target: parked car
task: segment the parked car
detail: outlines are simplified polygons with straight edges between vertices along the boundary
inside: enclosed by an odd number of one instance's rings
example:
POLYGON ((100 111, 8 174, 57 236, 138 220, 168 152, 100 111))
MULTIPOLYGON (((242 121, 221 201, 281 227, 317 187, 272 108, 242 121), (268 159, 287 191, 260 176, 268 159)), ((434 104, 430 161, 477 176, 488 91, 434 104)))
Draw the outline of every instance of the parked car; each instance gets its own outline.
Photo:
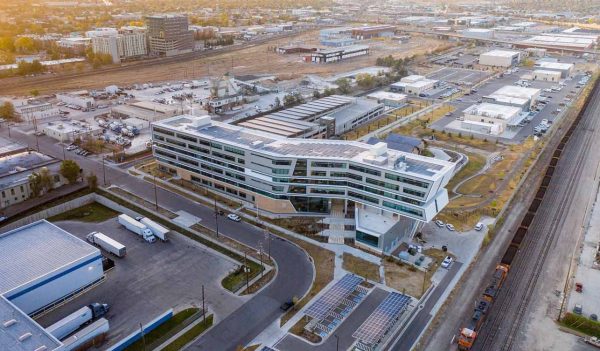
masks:
POLYGON ((443 227, 445 226, 444 222, 440 220, 436 220, 435 223, 438 227, 443 227))
POLYGON ((287 311, 292 307, 294 306, 294 302, 291 300, 284 302, 280 307, 281 310, 285 312, 286 311, 287 311))
POLYGON ((241 218, 237 215, 232 213, 228 215, 227 218, 231 220, 236 222, 240 222, 241 220, 241 218))
POLYGON ((453 225, 448 223, 449 224, 446 224, 447 229, 450 231, 455 231, 455 229, 453 225))
POLYGON ((442 263, 441 262, 441 267, 444 268, 449 268, 453 261, 453 258, 450 256, 446 256, 442 263))
POLYGON ((476 224, 474 228, 476 231, 480 231, 483 230, 484 226, 484 224, 480 222, 476 224))

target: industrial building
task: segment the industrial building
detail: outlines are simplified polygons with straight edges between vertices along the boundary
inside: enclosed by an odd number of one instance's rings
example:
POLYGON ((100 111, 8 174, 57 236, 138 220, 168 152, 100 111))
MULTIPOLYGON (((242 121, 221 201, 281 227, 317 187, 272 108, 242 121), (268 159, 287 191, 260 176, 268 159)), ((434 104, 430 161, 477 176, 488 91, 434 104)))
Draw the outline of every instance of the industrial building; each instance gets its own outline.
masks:
POLYGON ((275 51, 279 54, 288 54, 307 53, 311 53, 317 51, 317 48, 313 46, 308 45, 296 44, 285 45, 287 46, 278 47, 275 51))
POLYGON ((378 91, 369 94, 365 97, 368 99, 371 99, 383 104, 388 107, 398 108, 406 105, 407 95, 398 93, 382 91, 378 91))
POLYGON ((534 88, 529 88, 518 86, 509 85, 501 88, 489 95, 482 97, 482 102, 486 102, 500 105, 504 105, 518 107, 524 111, 529 110, 538 100, 541 92, 540 89, 534 88))
POLYGON ((398 82, 394 83, 390 85, 390 91, 418 95, 423 93, 434 88, 438 85, 438 81, 436 80, 429 79, 423 76, 417 75, 410 75, 403 78, 398 82))
POLYGON ((77 138, 91 135, 94 136, 101 134, 103 130, 98 126, 76 121, 59 121, 57 122, 48 122, 40 125, 38 128, 48 136, 53 138, 61 142, 72 142, 77 138))
POLYGON ((1 149, 0 150, 0 208, 5 208, 30 199, 33 193, 30 176, 35 172, 39 174, 43 168, 47 169, 52 179, 52 188, 57 188, 67 183, 66 181, 60 174, 60 161, 49 156, 33 151, 29 150, 27 146, 22 145, 0 138, 1 149))
POLYGON ((145 16, 148 30, 149 50, 151 54, 163 56, 170 56, 192 51, 194 47, 194 31, 189 29, 188 17, 186 15, 166 14, 161 15, 145 16))
POLYGON ((0 276, 0 322, 2 326, 0 333, 0 344, 3 350, 30 351, 38 350, 51 351, 63 350, 63 344, 28 316, 34 316, 55 305, 61 303, 102 281, 104 274, 100 250, 45 220, 41 220, 4 233, 0 235, 0 276))
POLYGON ((384 111, 384 105, 375 101, 364 98, 358 98, 336 95, 327 97, 259 117, 246 119, 237 124, 244 127, 276 134, 285 137, 310 138, 326 138, 336 135, 340 135, 360 125, 379 117, 384 111))
POLYGON ((59 109, 48 102, 41 100, 24 99, 13 103, 14 105, 15 111, 20 118, 24 121, 32 123, 36 120, 53 117, 59 116, 59 109))
POLYGON ((82 108, 90 108, 95 106, 95 99, 89 95, 88 91, 82 90, 84 91, 80 91, 65 93, 56 93, 56 97, 59 101, 64 103, 78 106, 82 108))
POLYGON ((592 48, 596 44, 596 40, 594 38, 578 36, 566 36, 554 33, 546 35, 537 35, 525 40, 521 41, 518 46, 526 47, 533 46, 542 46, 553 47, 559 50, 567 50, 571 49, 576 50, 584 50, 592 48))
POLYGON ((516 65, 520 62, 521 58, 521 53, 517 51, 499 50, 493 50, 485 53, 482 53, 479 57, 479 63, 480 65, 496 67, 511 67, 516 65))
POLYGON ((383 37, 389 38, 394 36, 395 34, 396 27, 389 25, 377 25, 373 26, 365 26, 352 28, 351 34, 354 39, 361 40, 370 39, 374 38, 383 37))
POLYGON ((310 58, 311 62, 316 63, 329 63, 336 62, 354 57, 361 56, 369 54, 369 46, 365 45, 351 45, 353 46, 342 47, 340 48, 322 49, 318 51, 311 54, 310 58))
POLYGON ((120 30, 115 32, 110 31, 101 33, 97 35, 92 36, 92 48, 95 53, 107 54, 111 56, 114 64, 126 60, 140 58, 148 54, 147 37, 146 29, 138 27, 124 27, 120 30))
POLYGON ((140 101, 129 104, 115 105, 111 108, 111 113, 112 117, 122 119, 131 118, 135 118, 150 122, 158 121, 167 118, 183 113, 181 106, 175 105, 168 105, 150 101, 140 101))
POLYGON ((332 47, 341 47, 354 45, 356 43, 355 39, 349 37, 347 38, 333 38, 321 39, 320 42, 321 45, 332 47))
POLYGON ((482 103, 473 105, 463 111, 464 115, 461 124, 461 128, 479 133, 497 135, 502 133, 510 126, 515 126, 520 122, 522 110, 518 107, 488 103, 482 103))
POLYGON ((557 71, 547 70, 538 69, 533 71, 532 75, 534 80, 546 81, 553 82, 559 82, 561 78, 561 72, 557 71))
POLYGON ((574 64, 569 63, 553 62, 543 61, 539 61, 535 63, 535 67, 542 70, 560 72, 560 78, 564 78, 569 77, 572 73, 574 69, 574 64))
POLYGON ((490 29, 482 28, 467 28, 467 29, 459 31, 459 33, 467 37, 472 38, 493 39, 494 37, 494 30, 490 29))
POLYGON ((103 279, 102 256, 99 249, 79 239, 45 219, 25 226, 0 234, 0 247, 3 253, 0 257, 0 294, 24 312, 30 315, 34 315, 58 302, 62 302, 72 296, 97 283, 103 279))
POLYGON ((384 216, 392 226, 378 229, 375 224, 366 226, 370 232, 355 233, 357 241, 370 250, 388 253, 396 247, 401 237, 410 238, 423 223, 431 220, 448 202, 448 194, 444 187, 452 176, 455 164, 444 161, 389 149, 385 142, 372 145, 354 141, 288 138, 279 135, 214 121, 209 116, 199 117, 182 115, 152 124, 153 151, 161 169, 191 182, 255 204, 266 213, 285 215, 327 213, 334 207, 343 209, 344 213, 355 212, 358 218, 364 218, 363 213, 369 213, 367 221, 379 223, 384 216))

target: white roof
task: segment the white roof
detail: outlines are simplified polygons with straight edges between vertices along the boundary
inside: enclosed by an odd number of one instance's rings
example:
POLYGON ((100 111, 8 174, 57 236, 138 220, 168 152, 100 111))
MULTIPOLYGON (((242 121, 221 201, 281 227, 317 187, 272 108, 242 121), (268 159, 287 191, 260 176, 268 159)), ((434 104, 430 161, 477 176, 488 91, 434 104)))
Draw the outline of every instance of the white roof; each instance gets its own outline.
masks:
POLYGON ((492 96, 496 96, 501 95, 509 97, 517 98, 530 99, 532 98, 540 92, 540 89, 523 87, 512 85, 506 85, 489 95, 492 96))
POLYGON ((512 57, 519 54, 520 53, 516 51, 502 50, 491 50, 491 51, 481 54, 481 56, 488 56, 507 57, 512 57))
POLYGON ((535 65, 541 68, 559 70, 569 70, 573 68, 575 64, 567 63, 553 62, 541 61, 535 65))
POLYGON ((18 287, 45 276, 63 267, 83 259, 100 256, 100 251, 96 248, 46 220, 42 220, 25 226, 0 234, 0 282, 0 295, 8 292, 18 287))
POLYGON ((470 115, 481 116, 505 120, 510 120, 516 116, 521 112, 520 108, 513 106, 501 105, 489 103, 482 103, 480 104, 476 104, 469 107, 464 111, 465 114, 470 115))
POLYGON ((402 101, 406 99, 408 95, 398 93, 383 91, 378 91, 372 93, 366 96, 369 98, 380 100, 385 100, 402 101))

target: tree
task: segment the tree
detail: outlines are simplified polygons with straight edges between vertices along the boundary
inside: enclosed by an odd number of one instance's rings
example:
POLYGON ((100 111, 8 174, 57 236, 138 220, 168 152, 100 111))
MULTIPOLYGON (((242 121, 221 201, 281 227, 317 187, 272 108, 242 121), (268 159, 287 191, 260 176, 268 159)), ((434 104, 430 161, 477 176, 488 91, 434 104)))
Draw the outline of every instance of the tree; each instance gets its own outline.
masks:
POLYGON ((30 94, 35 97, 39 96, 39 91, 38 89, 34 89, 30 91, 30 94))
POLYGON ((279 108, 281 105, 281 101, 279 97, 276 97, 274 101, 274 106, 275 108, 279 108))
POLYGON ((52 190, 53 188, 53 178, 48 169, 49 168, 43 167, 40 171, 39 176, 40 180, 40 184, 43 191, 47 192, 52 190))
POLYGON ((31 197, 33 198, 38 197, 41 193, 42 189, 40 176, 38 173, 34 172, 29 176, 29 181, 31 192, 31 197))
POLYGON ((375 78, 371 75, 366 73, 361 73, 356 76, 356 82, 358 86, 364 89, 368 89, 372 88, 375 84, 376 82, 375 78))
POLYGON ((17 52, 27 54, 32 53, 37 51, 36 45, 33 39, 29 37, 19 37, 14 41, 14 45, 15 49, 17 52))
POLYGON ((346 94, 350 93, 351 89, 350 81, 346 78, 341 78, 337 80, 336 79, 335 83, 338 87, 338 90, 340 94, 346 94))
POLYGON ((13 104, 10 101, 6 101, 0 105, 0 118, 2 118, 6 120, 15 120, 17 116, 16 115, 15 109, 13 104))
POLYGON ((64 177, 66 178, 69 183, 70 184, 74 184, 77 180, 79 176, 80 172, 80 168, 79 166, 75 161, 71 160, 63 160, 60 169, 60 174, 64 177))
POLYGON ((88 185, 89 188, 93 191, 97 189, 98 187, 98 179, 96 175, 92 172, 86 177, 86 181, 88 185))

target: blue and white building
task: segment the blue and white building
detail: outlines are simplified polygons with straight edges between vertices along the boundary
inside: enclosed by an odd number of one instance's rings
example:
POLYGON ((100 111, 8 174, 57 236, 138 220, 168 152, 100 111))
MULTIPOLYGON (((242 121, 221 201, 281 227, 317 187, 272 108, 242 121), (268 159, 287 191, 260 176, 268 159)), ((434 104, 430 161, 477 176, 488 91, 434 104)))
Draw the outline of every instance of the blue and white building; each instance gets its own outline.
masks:
POLYGON ((444 187, 453 175, 454 163, 390 149, 383 142, 372 145, 353 141, 291 138, 214 121, 208 116, 199 117, 184 115, 153 123, 153 152, 162 169, 183 179, 256 205, 265 212, 277 215, 329 215, 334 207, 342 209, 345 214, 354 213, 356 220, 356 242, 374 251, 388 253, 396 247, 402 237, 411 237, 422 223, 430 221, 448 204, 448 193, 444 187))

